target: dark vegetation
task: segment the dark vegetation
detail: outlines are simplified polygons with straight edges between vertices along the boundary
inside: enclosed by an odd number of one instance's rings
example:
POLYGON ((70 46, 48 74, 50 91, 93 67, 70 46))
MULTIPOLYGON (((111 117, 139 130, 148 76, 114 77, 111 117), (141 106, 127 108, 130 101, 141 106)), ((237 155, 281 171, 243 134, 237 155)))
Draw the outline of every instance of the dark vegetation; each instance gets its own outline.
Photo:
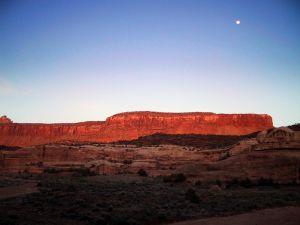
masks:
POLYGON ((20 185, 22 183, 21 181, 16 179, 11 179, 3 178, 1 179, 0 180, 0 188, 5 187, 20 185))
POLYGON ((14 151, 19 149, 22 147, 14 146, 10 146, 0 145, 0 151, 14 151))
POLYGON ((294 131, 300 131, 300 123, 296 123, 296 124, 288 126, 288 128, 292 129, 294 131))
MULTIPOLYGON (((272 178, 268 178, 260 177, 259 179, 254 181, 249 179, 249 178, 242 179, 234 178, 233 179, 229 181, 224 183, 225 187, 228 189, 240 187, 246 188, 257 187, 268 187, 279 188, 280 186, 278 183, 274 182, 272 178)), ((222 182, 217 180, 216 183, 217 185, 221 186, 222 184, 222 182)))
POLYGON ((185 175, 181 173, 177 174, 172 174, 167 176, 163 176, 163 181, 165 182, 176 183, 180 183, 186 181, 186 179, 187 179, 185 175))
POLYGON ((249 134, 250 135, 237 136, 215 135, 210 135, 188 134, 167 134, 157 133, 155 134, 141 137, 137 139, 129 141, 123 141, 115 142, 115 144, 135 145, 138 146, 156 146, 164 144, 168 144, 184 146, 190 146, 205 149, 222 148, 230 146, 236 144, 240 141, 244 139, 249 138, 256 137, 257 133, 249 134))
POLYGON ((87 168, 63 168, 65 169, 59 168, 46 168, 45 170, 44 168, 44 173, 49 174, 57 174, 65 172, 72 172, 72 175, 75 176, 92 176, 97 175, 94 172, 87 168))
POLYGON ((143 169, 139 169, 138 174, 140 176, 144 176, 144 177, 148 176, 147 172, 143 169))
MULTIPOLYGON (((250 210, 291 205, 300 205, 300 191, 299 186, 289 186, 273 187, 273 181, 262 178, 259 184, 247 180, 243 181, 235 179, 231 181, 234 185, 219 191, 213 191, 207 186, 198 181, 197 185, 183 180, 181 175, 172 175, 173 182, 165 182, 163 177, 154 178, 150 177, 116 175, 118 176, 85 176, 75 177, 71 175, 44 174, 39 176, 23 176, 18 178, 35 180, 38 184, 39 192, 22 197, 0 200, 0 224, 13 225, 35 225, 39 224, 50 225, 56 224, 85 225, 136 225, 159 224, 177 220, 183 220, 204 217, 217 216, 240 213, 250 210), (176 182, 179 176, 181 182, 176 182)), ((221 181, 216 181, 214 185, 223 185, 221 181)))
POLYGON ((193 203, 199 203, 200 201, 200 199, 195 190, 190 188, 190 189, 187 190, 185 194, 185 199, 193 203))

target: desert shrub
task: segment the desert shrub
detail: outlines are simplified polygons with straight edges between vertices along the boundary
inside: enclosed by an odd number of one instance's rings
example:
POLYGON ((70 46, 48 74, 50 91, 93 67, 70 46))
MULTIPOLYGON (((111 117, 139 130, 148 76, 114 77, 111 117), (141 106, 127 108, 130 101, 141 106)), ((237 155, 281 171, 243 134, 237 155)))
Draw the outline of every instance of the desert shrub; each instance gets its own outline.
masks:
POLYGON ((173 182, 171 180, 171 176, 162 176, 164 182, 173 182))
POLYGON ((232 178, 231 180, 227 182, 226 188, 238 187, 239 186, 239 182, 238 178, 232 178))
POLYGON ((21 182, 18 180, 5 179, 1 179, 0 182, 0 188, 4 187, 15 186, 20 185, 21 182))
POLYGON ((182 182, 186 181, 186 176, 184 174, 180 173, 181 174, 175 174, 173 175, 174 179, 174 182, 178 183, 176 182, 182 182))
POLYGON ((176 166, 174 165, 172 165, 170 166, 169 167, 170 170, 175 170, 176 168, 176 166))
POLYGON ((92 176, 96 175, 96 173, 88 168, 68 168, 64 169, 58 168, 45 168, 44 171, 44 173, 56 173, 67 172, 71 172, 73 177, 84 176, 92 176))
POLYGON ((208 164, 207 166, 207 170, 210 171, 216 171, 220 170, 220 169, 219 165, 213 164, 208 164))
POLYGON ((138 169, 140 170, 136 173, 140 176, 144 176, 144 177, 148 176, 147 172, 143 169, 138 169))
POLYGON ((178 183, 186 181, 186 176, 184 174, 180 173, 178 174, 172 174, 168 176, 164 176, 163 179, 164 182, 178 183))
POLYGON ((96 174, 96 173, 88 168, 71 168, 67 171, 72 172, 73 172, 72 176, 75 177, 93 176, 97 175, 96 174))
POLYGON ((294 131, 300 131, 300 123, 296 123, 296 124, 288 126, 288 128, 292 129, 294 131))
POLYGON ((79 173, 81 176, 94 176, 97 174, 95 172, 90 170, 91 169, 85 168, 83 169, 81 169, 75 172, 79 173))
POLYGON ((106 225, 107 223, 107 222, 104 218, 100 217, 98 218, 97 218, 94 224, 95 225, 106 225))
POLYGON ((222 184, 222 182, 218 179, 216 179, 215 184, 219 186, 223 185, 222 184))
POLYGON ((258 182, 257 180, 257 185, 260 186, 273 186, 275 185, 273 179, 271 178, 266 178, 260 177, 262 178, 259 178, 258 182))
POLYGON ((6 151, 15 151, 21 148, 22 147, 14 146, 10 146, 0 145, 0 151, 3 151, 1 150, 6 151))
POLYGON ((185 194, 185 199, 193 203, 198 203, 200 202, 200 198, 199 197, 196 193, 194 189, 188 189, 185 194))
POLYGON ((109 224, 114 225, 136 225, 141 224, 136 222, 138 221, 136 221, 132 218, 128 218, 128 216, 123 214, 118 214, 120 215, 114 215, 116 216, 112 217, 110 222, 109 223, 109 224))
POLYGON ((142 146, 144 145, 140 142, 138 142, 135 144, 136 148, 144 147, 142 146))
POLYGON ((227 188, 238 187, 250 188, 256 186, 266 186, 279 187, 278 184, 274 183, 273 179, 271 178, 265 178, 261 177, 255 182, 252 181, 248 178, 243 179, 239 180, 238 178, 233 178, 231 181, 227 182, 227 188))
MULTIPOLYGON (((66 185, 62 187, 57 187, 57 190, 54 191, 60 190, 58 189, 60 188, 61 191, 66 192, 74 192, 78 191, 78 187, 77 189, 76 185, 70 184, 66 184, 66 185)), ((64 195, 63 193, 62 196, 64 195)))
POLYGON ((245 188, 249 188, 252 187, 253 184, 252 183, 250 179, 249 178, 245 178, 247 179, 244 179, 239 182, 241 184, 239 185, 245 188))
POLYGON ((193 184, 196 186, 201 186, 202 184, 203 183, 199 180, 198 180, 193 184))
POLYGON ((227 188, 238 187, 250 188, 251 187, 254 185, 252 181, 248 178, 243 179, 239 180, 238 178, 233 178, 231 181, 227 182, 227 188))
POLYGON ((45 168, 44 171, 46 173, 57 173, 61 172, 59 169, 55 168, 45 168))
POLYGON ((229 152, 225 152, 227 153, 222 154, 219 159, 219 161, 224 160, 230 157, 230 156, 229 152))
POLYGON ((131 164, 132 164, 132 160, 128 159, 124 159, 126 160, 123 160, 123 163, 128 165, 131 164))
POLYGON ((14 219, 6 218, 0 218, 0 224, 11 225, 17 225, 18 223, 13 220, 14 219))

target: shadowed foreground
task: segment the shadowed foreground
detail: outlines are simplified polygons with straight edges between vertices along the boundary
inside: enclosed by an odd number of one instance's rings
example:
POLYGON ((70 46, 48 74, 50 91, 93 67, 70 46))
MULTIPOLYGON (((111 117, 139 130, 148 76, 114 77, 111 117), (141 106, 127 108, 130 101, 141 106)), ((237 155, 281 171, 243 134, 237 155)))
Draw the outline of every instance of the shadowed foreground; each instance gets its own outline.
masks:
POLYGON ((64 174, 50 174, 34 175, 26 174, 1 176, 0 183, 0 224, 13 225, 36 225, 40 224, 51 225, 55 224, 86 225, 127 225, 166 224, 171 222, 219 216, 227 216, 260 209, 287 206, 300 206, 300 189, 298 185, 277 185, 266 182, 246 188, 249 185, 241 184, 233 184, 225 186, 221 183, 213 184, 192 183, 186 180, 184 176, 148 178, 143 172, 139 175, 91 176, 78 173, 66 173, 64 174), (37 193, 27 194, 30 192, 23 193, 15 186, 23 186, 29 183, 33 185, 36 181, 37 193), (10 197, 2 191, 9 190, 10 197), (11 190, 17 190, 16 195, 12 195, 11 190))
POLYGON ((260 210, 249 213, 242 214, 233 216, 223 217, 204 219, 174 223, 169 225, 242 225, 262 225, 266 224, 277 225, 300 225, 300 207, 281 207, 283 208, 268 209, 260 210))

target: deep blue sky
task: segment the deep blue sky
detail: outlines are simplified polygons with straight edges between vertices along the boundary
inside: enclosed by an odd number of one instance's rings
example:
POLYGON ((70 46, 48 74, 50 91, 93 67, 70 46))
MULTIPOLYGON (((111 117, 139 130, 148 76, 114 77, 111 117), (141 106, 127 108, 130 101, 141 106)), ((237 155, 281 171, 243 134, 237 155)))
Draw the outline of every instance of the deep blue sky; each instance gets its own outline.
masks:
POLYGON ((103 120, 108 116, 119 112, 141 110, 180 112, 195 111, 206 111, 220 113, 266 113, 272 115, 275 126, 292 124, 300 121, 300 4, 292 0, 260 0, 254 1, 214 0, 172 0, 102 1, 16 0, 8 1, 2 0, 0 4, 0 115, 5 114, 16 122, 70 122, 92 120, 103 120), (235 19, 240 19, 241 25, 235 25, 235 19))

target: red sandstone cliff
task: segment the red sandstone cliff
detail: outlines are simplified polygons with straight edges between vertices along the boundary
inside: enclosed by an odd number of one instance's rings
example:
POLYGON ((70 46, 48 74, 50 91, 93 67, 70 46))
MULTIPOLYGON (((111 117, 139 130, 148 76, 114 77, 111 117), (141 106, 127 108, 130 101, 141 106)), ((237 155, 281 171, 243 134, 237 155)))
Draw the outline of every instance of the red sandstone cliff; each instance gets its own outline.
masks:
POLYGON ((12 119, 11 121, 7 116, 1 116, 0 119, 0 124, 3 124, 12 123, 12 119))
POLYGON ((267 129, 273 127, 271 116, 264 114, 234 114, 194 113, 170 113, 148 112, 130 112, 126 113, 121 113, 107 118, 105 122, 88 122, 68 124, 36 124, 14 123, 0 123, 0 145, 15 146, 27 146, 68 140, 75 141, 84 141, 107 142, 122 140, 128 140, 135 139, 141 136, 149 135, 155 133, 180 134, 205 134, 228 135, 243 135, 267 129))

